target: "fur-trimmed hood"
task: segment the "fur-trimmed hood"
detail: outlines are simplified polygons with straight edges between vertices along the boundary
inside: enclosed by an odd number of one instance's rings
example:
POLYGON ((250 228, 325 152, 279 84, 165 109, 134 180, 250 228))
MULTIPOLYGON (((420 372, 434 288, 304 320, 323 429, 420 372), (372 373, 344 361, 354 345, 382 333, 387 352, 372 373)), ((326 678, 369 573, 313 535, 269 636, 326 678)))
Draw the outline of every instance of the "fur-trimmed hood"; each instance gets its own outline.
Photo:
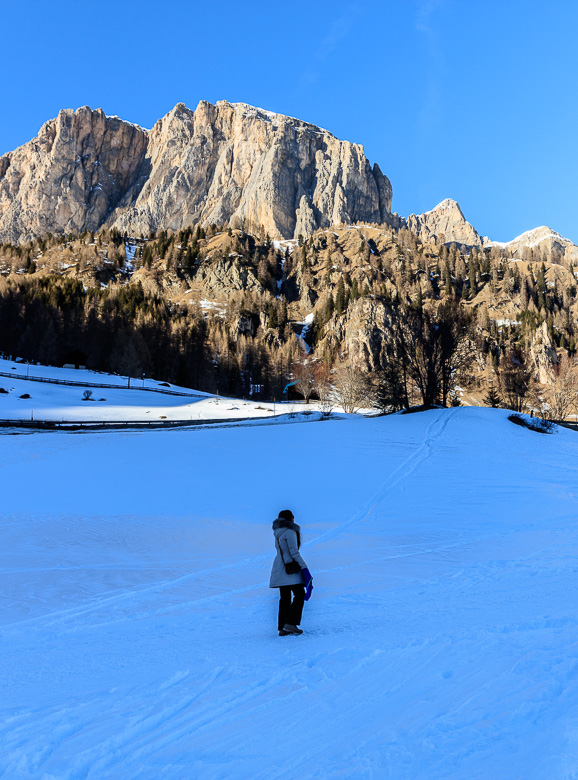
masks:
POLYGON ((288 528, 295 531, 295 532, 300 533, 300 526, 297 524, 284 518, 278 518, 272 523, 273 530, 288 528))
POLYGON ((292 530, 296 533, 297 539, 297 545, 299 549, 301 545, 301 530, 299 525, 291 521, 284 518, 277 518, 272 525, 274 536, 278 539, 287 529, 292 530))

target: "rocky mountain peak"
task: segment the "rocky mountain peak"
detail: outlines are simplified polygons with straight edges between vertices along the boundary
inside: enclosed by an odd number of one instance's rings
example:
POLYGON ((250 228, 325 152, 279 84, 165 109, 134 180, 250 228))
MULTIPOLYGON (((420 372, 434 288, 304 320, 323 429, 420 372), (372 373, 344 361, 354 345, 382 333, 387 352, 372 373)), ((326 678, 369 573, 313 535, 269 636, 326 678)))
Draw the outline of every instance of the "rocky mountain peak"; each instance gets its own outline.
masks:
POLYGON ((451 198, 447 198, 442 201, 436 206, 428 212, 425 212, 425 214, 439 214, 446 213, 450 212, 457 215, 465 221, 465 218, 458 202, 451 198))
POLYGON ((557 243, 563 246, 572 246, 573 244, 569 239, 565 238, 548 226, 541 226, 527 231, 508 242, 490 241, 489 245, 501 246, 506 247, 518 245, 527 246, 533 246, 548 243, 548 244, 557 243))
POLYGON ((0 158, 0 241, 20 242, 51 233, 79 232, 98 229, 132 183, 142 164, 147 146, 147 133, 137 126, 106 115, 103 110, 85 106, 76 110, 64 109, 53 119, 45 123, 35 139, 0 158))
POLYGON ((547 226, 541 226, 525 232, 508 242, 487 241, 487 245, 502 248, 511 256, 517 256, 527 259, 540 259, 555 262, 574 263, 578 262, 578 247, 571 241, 547 226))
POLYGON ((203 225, 232 223, 267 232, 272 238, 284 239, 308 236, 321 227, 359 221, 386 223, 391 219, 391 184, 377 165, 370 165, 361 146, 337 139, 327 131, 297 119, 239 103, 200 101, 195 111, 180 102, 148 131, 85 105, 75 111, 66 108, 42 126, 38 137, 0 158, 0 241, 20 242, 49 233, 95 230, 104 224, 134 235, 160 229, 178 230, 194 223, 203 225))
POLYGON ((390 218, 391 185, 377 166, 371 167, 360 146, 339 140, 326 131, 296 119, 241 103, 201 101, 194 112, 179 104, 155 125, 151 133, 147 160, 150 168, 146 181, 128 193, 107 223, 129 233, 147 232, 160 225, 175 230, 197 222, 204 225, 230 223, 255 230, 264 229, 272 238, 283 239, 310 235, 320 227, 360 220, 385 223, 390 218))
POLYGON ((483 241, 473 226, 466 220, 458 202, 449 198, 444 200, 431 210, 419 215, 411 214, 406 221, 408 228, 417 235, 422 242, 449 243, 453 242, 470 246, 481 246, 483 241))

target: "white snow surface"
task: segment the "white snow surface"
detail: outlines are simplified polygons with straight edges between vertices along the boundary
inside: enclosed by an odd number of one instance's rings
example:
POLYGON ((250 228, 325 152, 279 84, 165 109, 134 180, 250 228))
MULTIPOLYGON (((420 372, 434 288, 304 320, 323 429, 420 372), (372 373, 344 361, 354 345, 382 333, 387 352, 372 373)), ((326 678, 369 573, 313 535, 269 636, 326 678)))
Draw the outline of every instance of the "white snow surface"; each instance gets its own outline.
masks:
POLYGON ((138 246, 137 242, 125 241, 125 254, 126 258, 125 265, 125 271, 131 276, 134 271, 134 260, 136 252, 138 246))
MULTIPOLYGON (((188 421, 265 417, 272 417, 274 412, 280 414, 303 411, 303 404, 256 402, 216 396, 204 392, 172 385, 165 387, 157 380, 132 378, 128 389, 128 377, 100 373, 92 371, 40 366, 0 359, 0 372, 14 375, 86 382, 86 387, 55 384, 4 376, 0 376, 0 387, 8 392, 0 394, 0 420, 98 421, 155 422, 175 420, 188 421), (189 397, 168 395, 154 390, 171 390, 189 394, 189 397), (117 385, 124 385, 124 388, 90 387, 91 383, 117 385), (90 401, 82 401, 85 389, 93 390, 90 401), (20 398, 27 394, 31 398, 20 398)), ((309 405, 310 410, 317 410, 316 405, 309 405)))
POLYGON ((521 321, 514 320, 507 318, 502 318, 500 319, 495 319, 494 321, 497 326, 516 326, 521 324, 521 321))
POLYGON ((282 251, 289 250, 290 255, 293 252, 297 245, 297 240, 293 239, 284 239, 282 240, 272 240, 273 245, 277 251, 282 251))
POLYGON ((461 408, 369 419, 351 418, 311 424, 114 433, 0 435, 2 609, 0 613, 0 777, 11 780, 148 779, 315 778, 441 780, 576 778, 578 767, 578 602, 575 596, 578 546, 578 434, 561 428, 548 437, 511 424, 503 410, 461 408), (292 508, 303 531, 302 553, 314 576, 315 590, 304 611, 302 637, 276 635, 276 591, 267 587, 274 550, 270 523, 280 509, 292 508))

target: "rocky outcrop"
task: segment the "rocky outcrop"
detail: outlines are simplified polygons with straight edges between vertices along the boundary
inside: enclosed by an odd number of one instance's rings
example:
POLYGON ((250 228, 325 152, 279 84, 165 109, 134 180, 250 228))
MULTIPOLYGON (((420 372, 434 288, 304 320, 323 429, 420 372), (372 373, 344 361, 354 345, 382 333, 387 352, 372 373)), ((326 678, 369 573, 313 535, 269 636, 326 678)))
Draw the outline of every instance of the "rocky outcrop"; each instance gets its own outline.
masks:
POLYGON ((483 242, 476 230, 465 218, 458 203, 451 199, 445 199, 433 209, 420 215, 411 214, 406 221, 407 226, 423 243, 432 241, 438 244, 450 243, 454 242, 468 246, 481 246, 483 242))
POLYGON ((487 245, 499 247, 505 250, 510 257, 517 257, 526 260, 543 260, 549 262, 564 262, 569 265, 578 262, 578 246, 547 226, 543 226, 527 231, 509 242, 487 241, 487 245))
POLYGON ((195 287, 201 288, 206 296, 226 298, 231 292, 245 290, 251 292, 262 292, 263 288, 257 277, 254 269, 239 262, 240 258, 232 256, 226 258, 209 261, 201 264, 195 273, 194 280, 195 287))
POLYGON ((0 159, 0 240, 18 242, 46 234, 98 229, 103 224, 137 236, 158 229, 177 230, 193 224, 234 223, 254 231, 262 229, 275 239, 307 236, 320 227, 359 221, 385 223, 391 218, 391 185, 377 165, 371 166, 360 145, 338 140, 330 133, 305 122, 245 105, 221 101, 214 105, 202 100, 194 112, 180 103, 149 131, 89 108, 61 111, 57 118, 46 123, 36 138, 0 159))
POLYGON ((557 353, 548 331, 547 323, 543 322, 534 335, 530 347, 530 354, 536 376, 541 384, 547 384, 551 381, 552 367, 558 362, 557 353))
POLYGON ((98 229, 126 192, 134 183, 144 163, 147 146, 147 133, 140 128, 114 117, 107 117, 103 111, 83 107, 76 111, 66 110, 43 125, 37 138, 0 158, 0 241, 18 243, 51 233, 58 234, 98 229))
POLYGON ((273 238, 291 238, 310 235, 319 227, 354 221, 386 222, 390 214, 392 186, 376 165, 371 167, 360 145, 338 140, 328 132, 301 121, 248 106, 221 101, 214 105, 202 100, 194 112, 180 103, 153 127, 150 133, 147 157, 150 169, 145 180, 128 193, 108 222, 128 233, 142 233, 160 226, 175 230, 190 224, 232 223, 253 230, 262 228, 273 238))
POLYGON ((318 353, 322 353, 324 342, 342 346, 348 361, 352 361, 355 366, 363 370, 378 371, 384 366, 387 341, 387 332, 391 324, 390 315, 385 304, 381 301, 369 298, 361 298, 349 307, 344 317, 333 317, 326 330, 326 335, 317 349, 318 353))
POLYGON ((578 246, 549 227, 543 226, 528 231, 508 242, 493 241, 486 237, 482 238, 475 229, 465 218, 458 203, 451 199, 446 199, 433 209, 420 215, 411 215, 401 222, 423 242, 433 241, 438 244, 455 242, 466 246, 485 247, 496 247, 504 250, 509 257, 558 263, 563 263, 568 266, 578 262, 578 246))

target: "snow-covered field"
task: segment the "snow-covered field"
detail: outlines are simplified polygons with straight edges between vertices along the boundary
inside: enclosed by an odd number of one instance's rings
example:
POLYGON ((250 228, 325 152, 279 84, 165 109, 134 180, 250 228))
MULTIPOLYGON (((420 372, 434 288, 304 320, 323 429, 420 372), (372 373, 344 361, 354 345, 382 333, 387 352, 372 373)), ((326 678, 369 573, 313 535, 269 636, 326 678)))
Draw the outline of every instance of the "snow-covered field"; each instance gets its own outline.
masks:
POLYGON ((10 377, 0 376, 0 387, 8 392, 0 394, 0 420, 103 421, 157 422, 164 420, 188 420, 252 418, 303 411, 303 404, 276 403, 248 401, 219 397, 198 391, 172 385, 165 387, 154 379, 132 380, 128 389, 128 378, 89 371, 22 364, 0 359, 0 373, 11 373, 10 377), (86 383, 86 387, 53 384, 16 377, 32 377, 47 378, 86 383), (168 390, 191 394, 191 397, 172 396, 159 391, 168 390), (123 388, 90 388, 90 384, 124 385, 123 388), (83 401, 84 389, 92 390, 91 400, 83 401))
POLYGON ((352 418, 298 425, 131 432, 0 435, 1 541, 0 777, 11 780, 136 779, 299 778, 491 780, 578 778, 578 434, 561 428, 549 437, 512 425, 502 410, 462 408, 372 419, 352 418), (280 509, 292 508, 304 531, 303 554, 315 578, 315 591, 305 610, 302 637, 276 635, 276 592, 267 588, 273 545, 270 524, 280 509))

